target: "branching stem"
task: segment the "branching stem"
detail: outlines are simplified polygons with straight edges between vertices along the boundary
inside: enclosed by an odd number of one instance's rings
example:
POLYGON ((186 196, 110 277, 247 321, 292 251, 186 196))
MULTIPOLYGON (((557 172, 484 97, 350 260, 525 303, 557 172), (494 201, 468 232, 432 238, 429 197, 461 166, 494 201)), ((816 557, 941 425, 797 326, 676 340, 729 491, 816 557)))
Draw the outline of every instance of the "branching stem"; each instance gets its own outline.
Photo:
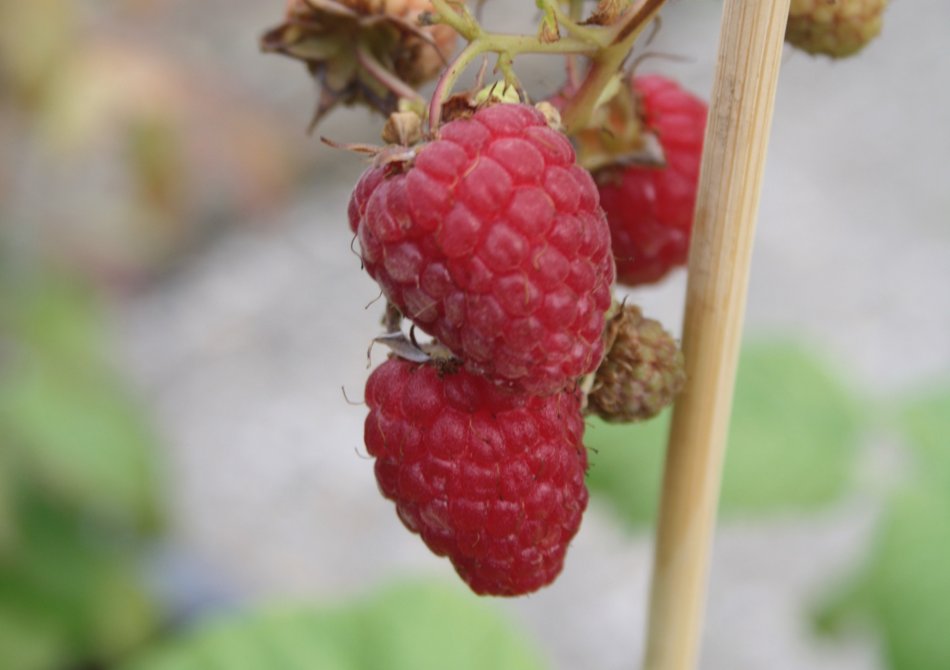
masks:
POLYGON ((445 71, 437 84, 430 103, 429 114, 429 124, 430 132, 436 132, 441 120, 441 108, 458 78, 473 60, 482 54, 491 52, 498 53, 504 66, 517 55, 527 53, 574 53, 595 54, 598 47, 569 38, 550 43, 545 43, 532 36, 522 35, 485 35, 470 42, 445 71))
POLYGON ((552 13, 559 23, 569 35, 601 48, 605 47, 609 36, 604 30, 593 27, 584 26, 571 15, 566 14, 561 7, 559 0, 538 0, 539 7, 552 13))
POLYGON ((441 121, 442 106, 450 94, 458 78, 475 58, 490 52, 498 54, 501 68, 508 78, 511 62, 516 55, 529 53, 546 54, 587 55, 591 60, 591 66, 576 92, 567 103, 562 113, 563 121, 568 132, 582 128, 588 121, 604 89, 626 60, 635 40, 656 15, 665 0, 639 0, 612 25, 604 27, 583 26, 575 18, 579 4, 572 2, 572 15, 566 15, 557 0, 538 0, 539 7, 552 12, 568 35, 551 42, 542 41, 538 36, 487 33, 463 4, 445 0, 432 0, 437 21, 451 27, 470 43, 445 70, 436 87, 429 108, 429 131, 435 134, 441 121))
POLYGON ((609 46, 599 51, 592 59, 592 63, 581 85, 562 110, 562 121, 568 133, 575 132, 586 125, 599 100, 604 89, 620 69, 627 57, 636 39, 656 15, 663 4, 665 0, 640 0, 626 12, 616 24, 606 28, 611 34, 609 46))

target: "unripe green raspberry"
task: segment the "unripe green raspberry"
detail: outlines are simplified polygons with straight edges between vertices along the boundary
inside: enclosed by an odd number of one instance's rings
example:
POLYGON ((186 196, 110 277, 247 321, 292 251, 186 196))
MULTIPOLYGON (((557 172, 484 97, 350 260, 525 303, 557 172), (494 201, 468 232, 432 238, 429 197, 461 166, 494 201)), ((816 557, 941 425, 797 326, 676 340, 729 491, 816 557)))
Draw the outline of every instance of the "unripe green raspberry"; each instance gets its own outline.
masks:
POLYGON ((836 58, 849 56, 859 51, 881 31, 883 13, 887 5, 887 0, 791 0, 791 5, 785 39, 790 44, 811 54, 823 54, 836 58))
POLYGON ((588 410, 609 422, 618 423, 640 421, 651 418, 670 405, 686 381, 683 356, 675 340, 658 321, 645 318, 638 307, 627 304, 612 318, 605 331, 607 354, 595 377, 588 399, 588 410))

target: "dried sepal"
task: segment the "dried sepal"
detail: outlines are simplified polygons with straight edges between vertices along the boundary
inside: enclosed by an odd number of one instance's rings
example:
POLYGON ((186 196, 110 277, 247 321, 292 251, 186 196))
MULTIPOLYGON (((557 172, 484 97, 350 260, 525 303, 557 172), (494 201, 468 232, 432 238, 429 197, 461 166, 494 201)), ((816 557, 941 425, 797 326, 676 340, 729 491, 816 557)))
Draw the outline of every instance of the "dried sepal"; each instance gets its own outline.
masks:
POLYGON ((315 126, 336 105, 364 104, 385 114, 396 111, 400 99, 419 96, 414 89, 434 77, 441 69, 454 48, 456 35, 448 25, 421 26, 418 19, 432 7, 428 0, 289 0, 284 21, 264 34, 260 43, 265 52, 279 53, 303 62, 320 87, 319 99, 311 127, 315 126))
POLYGON ((395 112, 389 116, 382 132, 382 138, 384 142, 407 147, 415 145, 422 140, 423 136, 422 118, 414 111, 395 112))

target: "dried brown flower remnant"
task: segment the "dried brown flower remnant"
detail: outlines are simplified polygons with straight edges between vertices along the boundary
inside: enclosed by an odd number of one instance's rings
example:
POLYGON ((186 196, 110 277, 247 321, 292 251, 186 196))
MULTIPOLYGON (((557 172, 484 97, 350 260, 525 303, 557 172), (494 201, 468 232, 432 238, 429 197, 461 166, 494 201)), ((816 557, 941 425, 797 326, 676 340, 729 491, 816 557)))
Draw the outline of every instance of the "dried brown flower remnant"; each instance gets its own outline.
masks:
POLYGON ((264 34, 260 42, 263 51, 280 53, 304 62, 320 86, 320 97, 311 128, 338 104, 365 104, 385 114, 395 111, 400 98, 416 98, 414 88, 434 77, 439 72, 455 45, 456 35, 450 27, 443 25, 421 26, 418 18, 432 7, 428 0, 288 0, 284 22, 264 34))

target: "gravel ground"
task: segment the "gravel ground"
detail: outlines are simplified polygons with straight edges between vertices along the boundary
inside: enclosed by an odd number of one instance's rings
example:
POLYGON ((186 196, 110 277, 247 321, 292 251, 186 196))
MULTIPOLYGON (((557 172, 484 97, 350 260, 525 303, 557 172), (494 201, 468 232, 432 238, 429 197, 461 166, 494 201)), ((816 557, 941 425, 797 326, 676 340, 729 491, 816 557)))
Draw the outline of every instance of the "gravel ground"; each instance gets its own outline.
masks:
MULTIPOLYGON (((398 525, 391 507, 376 494, 372 471, 360 444, 368 341, 378 330, 378 292, 350 253, 344 206, 361 164, 317 147, 327 166, 308 193, 263 228, 238 230, 160 286, 114 309, 114 333, 122 356, 168 444, 175 544, 229 593, 242 597, 338 598, 400 574, 426 573, 453 579, 451 570, 398 525)), ((950 9, 943 0, 897 3, 888 11, 885 35, 858 59, 836 65, 789 52, 784 65, 764 191, 749 300, 747 332, 791 334, 813 342, 850 374, 855 386, 880 398, 950 372, 950 201, 944 157, 950 154, 950 136, 945 131, 950 60, 943 31, 950 22, 950 9)), ((874 510, 859 494, 822 517, 725 524, 717 535, 702 668, 872 670, 880 666, 871 640, 828 646, 810 636, 805 615, 823 586, 859 558, 874 524, 874 510)), ((650 554, 650 539, 625 533, 610 514, 594 503, 557 585, 527 599, 497 604, 536 635, 557 668, 627 669, 642 648, 650 554)), ((247 62, 247 85, 275 98, 302 126, 298 72, 275 60, 259 58, 233 36, 271 23, 275 8, 246 7, 216 29, 247 62)), ((661 53, 713 54, 720 4, 697 1, 672 4, 665 27, 651 49, 661 53)), ((678 329, 685 279, 681 272, 657 287, 635 293, 649 311, 678 329)), ((700 92, 709 89, 711 61, 681 64, 657 60, 652 63, 700 92)), ((347 140, 368 132, 363 115, 341 114, 326 131, 347 140)), ((867 453, 887 453, 888 445, 874 439, 867 453)))

